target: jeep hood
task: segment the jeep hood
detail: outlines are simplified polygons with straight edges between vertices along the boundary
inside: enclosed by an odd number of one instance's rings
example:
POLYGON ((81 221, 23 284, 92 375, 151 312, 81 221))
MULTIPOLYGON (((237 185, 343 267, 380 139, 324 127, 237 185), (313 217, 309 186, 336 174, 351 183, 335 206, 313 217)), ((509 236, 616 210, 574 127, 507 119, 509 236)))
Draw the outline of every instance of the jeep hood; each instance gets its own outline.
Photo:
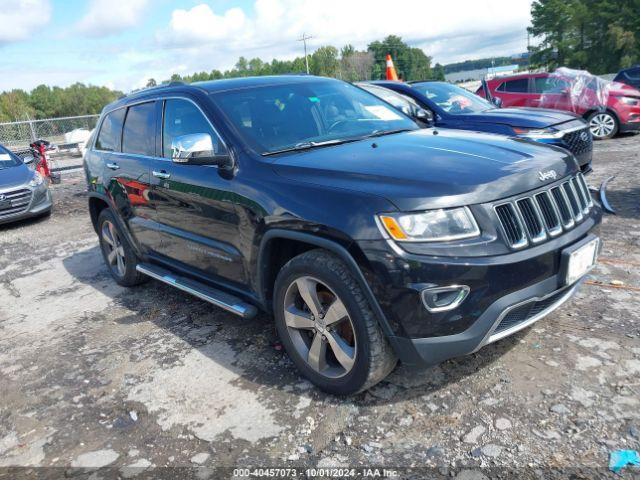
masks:
POLYGON ((540 187, 577 170, 577 164, 571 155, 561 149, 526 140, 489 134, 441 129, 423 129, 414 131, 274 157, 273 166, 276 173, 291 180, 329 187, 361 192, 386 198, 399 209, 405 211, 460 206, 488 202, 517 194, 540 187), (541 182, 538 172, 548 172, 547 178, 541 182))
POLYGON ((474 114, 464 114, 464 119, 474 123, 505 124, 513 127, 534 128, 544 128, 554 126, 575 120, 578 116, 568 112, 564 112, 556 110, 536 108, 497 108, 474 114))

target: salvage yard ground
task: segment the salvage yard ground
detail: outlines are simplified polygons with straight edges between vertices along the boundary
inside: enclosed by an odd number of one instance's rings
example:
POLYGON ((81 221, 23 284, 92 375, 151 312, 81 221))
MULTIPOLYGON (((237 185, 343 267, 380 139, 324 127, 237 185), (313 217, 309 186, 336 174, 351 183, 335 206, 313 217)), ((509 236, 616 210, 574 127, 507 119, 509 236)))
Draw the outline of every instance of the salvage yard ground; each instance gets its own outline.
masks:
POLYGON ((523 467, 532 478, 554 469, 559 477, 582 468, 585 476, 605 476, 610 451, 640 447, 640 136, 628 136, 595 144, 594 173, 587 178, 594 186, 610 175, 616 175, 608 190, 619 215, 606 217, 600 232, 605 244, 600 262, 576 297, 564 307, 522 333, 482 349, 479 353, 418 372, 401 366, 382 383, 367 393, 346 399, 325 395, 301 378, 278 344, 273 323, 264 315, 247 322, 155 281, 130 290, 115 285, 105 268, 87 212, 83 173, 64 174, 62 184, 54 187, 55 210, 51 218, 0 227, 0 466, 111 467, 125 477, 163 466, 202 466, 197 475, 213 474, 206 466, 433 466, 435 474, 481 479, 480 467, 523 467))

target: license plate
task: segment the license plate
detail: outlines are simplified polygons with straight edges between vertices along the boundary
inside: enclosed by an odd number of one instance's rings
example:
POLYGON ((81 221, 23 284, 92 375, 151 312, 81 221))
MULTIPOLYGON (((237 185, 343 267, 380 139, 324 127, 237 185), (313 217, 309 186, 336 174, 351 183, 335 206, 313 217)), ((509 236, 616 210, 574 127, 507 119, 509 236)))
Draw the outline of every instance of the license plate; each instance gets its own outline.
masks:
POLYGON ((591 270, 595 265, 597 257, 599 244, 599 238, 593 238, 593 239, 584 244, 572 251, 568 252, 568 259, 565 276, 565 284, 570 285, 574 283, 591 270))

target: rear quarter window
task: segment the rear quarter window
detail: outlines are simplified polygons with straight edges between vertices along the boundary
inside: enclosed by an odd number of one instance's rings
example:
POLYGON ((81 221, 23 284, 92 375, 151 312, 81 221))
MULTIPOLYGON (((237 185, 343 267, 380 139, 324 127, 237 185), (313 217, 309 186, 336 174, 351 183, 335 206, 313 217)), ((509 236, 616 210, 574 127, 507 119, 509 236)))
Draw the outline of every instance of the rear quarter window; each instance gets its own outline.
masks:
POLYGON ((95 150, 110 151, 120 151, 120 144, 125 111, 124 107, 106 114, 101 126, 95 146, 95 150))

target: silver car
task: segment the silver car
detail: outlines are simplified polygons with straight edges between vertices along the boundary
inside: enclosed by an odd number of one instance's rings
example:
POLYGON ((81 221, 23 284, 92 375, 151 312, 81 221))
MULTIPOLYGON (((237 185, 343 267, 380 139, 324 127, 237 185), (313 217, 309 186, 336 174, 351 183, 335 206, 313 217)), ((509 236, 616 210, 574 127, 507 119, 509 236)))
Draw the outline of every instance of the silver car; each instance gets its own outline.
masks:
POLYGON ((26 218, 49 214, 52 208, 52 199, 47 179, 38 172, 28 167, 19 157, 0 145, 0 224, 21 220, 26 218))

